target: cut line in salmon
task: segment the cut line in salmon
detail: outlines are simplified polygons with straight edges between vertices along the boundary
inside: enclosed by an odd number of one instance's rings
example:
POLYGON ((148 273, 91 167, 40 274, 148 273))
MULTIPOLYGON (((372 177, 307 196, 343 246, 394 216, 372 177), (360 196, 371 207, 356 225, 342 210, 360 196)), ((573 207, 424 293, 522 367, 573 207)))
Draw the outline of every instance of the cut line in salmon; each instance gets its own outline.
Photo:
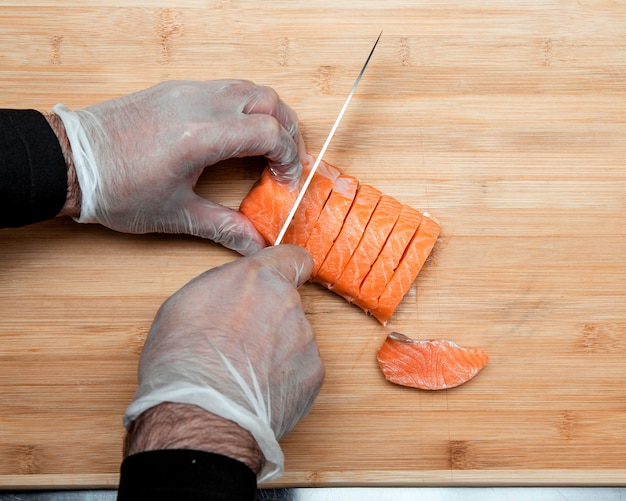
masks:
POLYGON ((358 179, 352 176, 345 175, 341 175, 336 180, 331 193, 313 229, 305 246, 312 256, 314 261, 314 265, 312 273, 313 276, 317 275, 318 271, 339 233, 342 227, 346 216, 353 202, 359 183, 358 179))
MULTIPOLYGON (((301 246, 305 246, 314 227, 331 193, 337 179, 341 173, 338 169, 322 160, 307 189, 307 196, 303 198, 284 236, 283 242, 301 246)), ((302 177, 306 177, 311 170, 307 168, 302 177)))
POLYGON ((344 223, 338 236, 313 280, 332 290, 333 286, 347 264, 358 245, 369 221, 379 201, 382 194, 379 190, 369 185, 361 185, 358 190, 344 223))

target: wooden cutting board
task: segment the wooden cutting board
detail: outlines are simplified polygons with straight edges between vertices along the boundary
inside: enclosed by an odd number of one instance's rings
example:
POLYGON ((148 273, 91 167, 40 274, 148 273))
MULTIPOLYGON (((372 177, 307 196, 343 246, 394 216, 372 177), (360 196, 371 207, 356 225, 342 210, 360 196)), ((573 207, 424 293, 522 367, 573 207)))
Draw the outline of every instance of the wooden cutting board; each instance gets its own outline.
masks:
MULTIPOLYGON (((302 2, 234 0, 80 0, 3 1, 0 7, 0 106, 49 109, 59 101, 75 109, 171 79, 245 78, 272 87, 297 111, 309 151, 318 152, 377 34, 384 29, 382 40, 325 159, 417 209, 429 211, 442 222, 442 236, 425 268, 386 329, 336 295, 310 283, 301 288, 304 307, 317 335, 328 376, 312 411, 283 442, 287 472, 274 486, 339 485, 626 485, 626 86, 626 3, 596 0, 404 2, 400 1, 302 2), (487 351, 491 362, 473 381, 455 389, 430 393, 386 383, 375 362, 376 351, 391 329, 415 338, 442 337, 487 351)), ((124 432, 120 419, 135 390, 137 361, 154 313, 167 297, 203 270, 237 258, 235 254, 211 243, 184 236, 126 235, 61 219, 0 233, 0 487, 116 487, 124 432)), ((207 170, 197 188, 201 194, 235 208, 261 171, 259 160, 229 161, 207 170)))

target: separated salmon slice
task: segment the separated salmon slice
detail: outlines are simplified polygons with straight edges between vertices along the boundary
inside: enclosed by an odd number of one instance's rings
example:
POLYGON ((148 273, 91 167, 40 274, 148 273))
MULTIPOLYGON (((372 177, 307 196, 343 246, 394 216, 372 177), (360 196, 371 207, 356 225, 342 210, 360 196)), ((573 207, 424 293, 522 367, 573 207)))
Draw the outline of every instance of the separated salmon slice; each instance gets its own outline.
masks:
MULTIPOLYGON (((317 169, 307 188, 306 196, 304 196, 284 236, 283 242, 298 245, 303 247, 305 246, 330 195, 336 180, 341 174, 340 170, 322 160, 317 169)), ((310 171, 310 167, 303 170, 303 179, 307 176, 310 171)))
POLYGON ((486 353, 478 349, 461 347, 453 342, 441 339, 431 340, 413 340, 402 334, 394 332, 387 336, 377 355, 378 363, 386 379, 395 384, 429 390, 437 390, 455 387, 464 383, 471 379, 487 364, 488 358, 486 353))
POLYGON ((360 287, 380 253, 397 221, 403 205, 391 196, 383 195, 375 209, 362 235, 360 242, 339 277, 333 285, 332 290, 350 302, 359 296, 360 287))
POLYGON ((436 242, 440 232, 440 225, 429 217, 423 217, 418 229, 412 239, 387 285, 379 297, 377 306, 369 312, 385 326, 390 317, 411 287, 436 242))
POLYGON ((318 271, 339 233, 343 225, 346 216, 353 202, 359 183, 358 179, 352 176, 345 175, 341 175, 336 180, 331 193, 313 229, 305 246, 312 256, 314 261, 314 265, 312 273, 313 276, 317 275, 318 271))
POLYGON ((382 195, 379 190, 369 185, 361 185, 358 189, 352 205, 345 219, 344 223, 338 236, 313 280, 332 290, 333 285, 342 272, 356 249, 366 227, 382 195))
POLYGON ((404 203, 400 212, 398 219, 382 249, 360 287, 358 295, 353 302, 367 312, 376 309, 378 304, 378 299, 391 279, 411 239, 415 234, 422 220, 422 214, 404 203))

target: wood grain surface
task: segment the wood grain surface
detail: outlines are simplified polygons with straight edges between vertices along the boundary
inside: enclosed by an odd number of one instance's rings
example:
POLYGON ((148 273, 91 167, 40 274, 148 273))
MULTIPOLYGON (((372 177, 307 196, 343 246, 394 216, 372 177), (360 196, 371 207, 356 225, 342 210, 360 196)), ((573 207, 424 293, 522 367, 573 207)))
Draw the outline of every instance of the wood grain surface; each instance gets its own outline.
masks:
MULTIPOLYGON (((0 107, 49 109, 59 101, 75 109, 172 79, 244 78, 272 87, 297 111, 309 152, 318 152, 377 34, 385 33, 325 159, 404 202, 434 215, 442 223, 442 236, 429 261, 387 328, 314 283, 301 287, 303 305, 317 334, 328 377, 312 411, 283 442, 287 472, 272 486, 343 485, 626 485, 626 105, 626 3, 604 0, 403 2, 374 0, 289 2, 273 0, 22 0, 0 2, 0 107), (441 337, 488 351, 490 363, 473 381, 448 391, 426 392, 387 384, 377 366, 374 354, 391 329, 415 338, 441 337)), ((238 256, 212 243, 185 236, 123 235, 98 226, 61 219, 0 233, 0 487, 116 487, 124 432, 120 419, 135 390, 138 357, 153 316, 163 300, 198 273, 238 256)), ((206 169, 197 189, 205 196, 235 208, 261 171, 262 161, 244 158, 206 169)))

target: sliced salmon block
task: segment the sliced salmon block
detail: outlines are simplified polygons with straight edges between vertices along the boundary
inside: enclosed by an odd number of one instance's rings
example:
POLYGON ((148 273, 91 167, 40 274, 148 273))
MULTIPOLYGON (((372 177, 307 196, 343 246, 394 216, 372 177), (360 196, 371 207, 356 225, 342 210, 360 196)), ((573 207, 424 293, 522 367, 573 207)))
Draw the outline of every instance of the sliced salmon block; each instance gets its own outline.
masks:
MULTIPOLYGON (((317 169, 307 188, 306 196, 304 196, 283 238, 283 242, 298 245, 304 247, 308 240, 326 203, 328 198, 332 191, 336 180, 341 174, 340 170, 322 160, 317 169)), ((306 167, 303 172, 304 179, 309 174, 310 168, 306 167)))
MULTIPOLYGON (((439 233, 439 226, 431 218, 423 218, 419 212, 398 202, 370 185, 360 185, 357 178, 341 174, 340 170, 325 162, 321 162, 305 193, 284 240, 307 248, 315 260, 311 280, 319 283, 353 302, 385 324, 408 291, 433 247, 439 233)), ((240 209, 252 222, 269 244, 273 244, 301 190, 314 160, 310 156, 310 162, 303 166, 303 174, 299 190, 290 191, 276 182, 268 167, 243 201, 240 209)))
POLYGON ((380 253, 397 221, 403 205, 393 197, 383 194, 366 227, 358 246, 339 277, 331 289, 351 303, 359 294, 361 284, 369 272, 377 257, 380 253))
POLYGON ((429 390, 440 390, 458 386, 472 379, 487 364, 488 356, 484 351, 472 348, 464 348, 451 341, 441 339, 427 340, 413 340, 402 334, 394 332, 388 335, 377 354, 378 363, 386 379, 395 384, 429 390))
POLYGON ((340 275, 356 249, 366 227, 382 195, 379 190, 369 185, 361 185, 358 189, 352 205, 345 219, 342 229, 313 280, 332 290, 332 286, 340 275))
POLYGON ((406 294, 422 268, 434 245, 440 233, 440 225, 429 217, 424 217, 415 235, 414 235, 384 291, 380 296, 376 308, 371 309, 370 313, 384 325, 406 294))
POLYGON ((403 204, 397 221, 383 248, 360 287, 358 295, 353 302, 367 312, 376 309, 378 304, 378 299, 390 280, 412 238, 415 234, 422 220, 422 216, 420 212, 407 205, 403 204))
POLYGON ((352 176, 345 175, 341 175, 336 180, 331 193, 313 229, 305 246, 312 256, 314 261, 314 265, 312 275, 315 276, 338 235, 343 225, 346 216, 353 202, 359 183, 358 179, 352 176))

